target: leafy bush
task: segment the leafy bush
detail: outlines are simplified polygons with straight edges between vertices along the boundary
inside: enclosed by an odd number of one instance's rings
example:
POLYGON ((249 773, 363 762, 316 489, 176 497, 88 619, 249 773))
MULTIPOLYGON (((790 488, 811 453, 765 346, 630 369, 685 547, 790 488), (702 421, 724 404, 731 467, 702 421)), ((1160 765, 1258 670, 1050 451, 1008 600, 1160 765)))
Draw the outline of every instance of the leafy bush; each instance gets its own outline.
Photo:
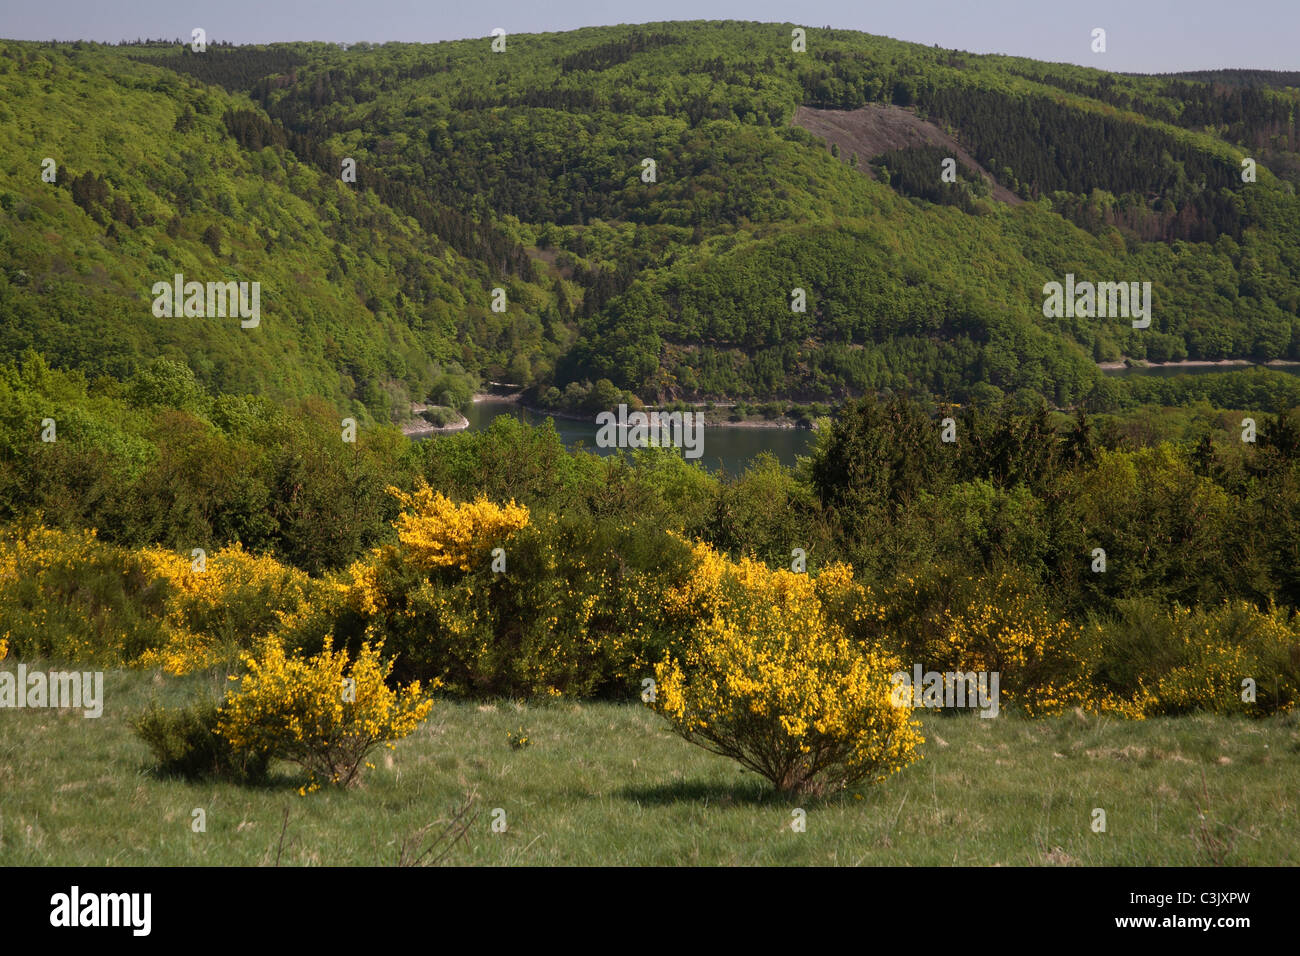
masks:
POLYGON ((431 425, 438 428, 444 428, 458 421, 461 417, 454 409, 444 406, 430 406, 422 413, 422 417, 431 425))
POLYGON ((206 557, 203 571, 196 571, 190 556, 154 548, 145 548, 136 553, 148 570, 151 579, 167 583, 164 619, 168 637, 161 647, 144 652, 135 663, 141 666, 159 666, 169 673, 180 674, 236 661, 240 651, 252 648, 256 640, 274 632, 285 617, 300 608, 317 588, 307 574, 268 556, 249 554, 237 542, 206 557))
POLYGON ((367 755, 380 743, 388 744, 410 734, 429 713, 433 702, 425 697, 419 681, 395 691, 385 684, 393 663, 380 661, 381 645, 364 644, 356 661, 350 664, 346 650, 334 652, 328 642, 323 652, 310 658, 288 657, 278 641, 266 641, 261 657, 244 656, 250 672, 243 677, 239 691, 230 693, 221 707, 218 732, 236 748, 267 752, 301 766, 308 773, 310 790, 318 789, 320 779, 343 787, 353 783, 367 755))
POLYGON ((833 532, 821 519, 818 503, 806 484, 768 452, 761 452, 749 464, 743 473, 719 488, 713 515, 708 527, 712 542, 722 550, 746 553, 772 564, 790 566, 792 547, 802 547, 811 560, 817 560, 831 548, 833 532))
POLYGON ((132 728, 151 750, 159 771, 191 779, 212 778, 233 780, 237 782, 258 782, 266 778, 270 757, 265 748, 234 746, 218 733, 219 705, 215 702, 204 702, 184 708, 166 709, 154 707, 131 721, 132 728))
POLYGON ((195 571, 190 556, 154 547, 132 550, 99 540, 95 530, 70 532, 37 525, 0 534, 0 635, 10 635, 16 655, 116 665, 158 666, 176 675, 236 660, 240 650, 250 648, 256 639, 277 629, 284 616, 298 609, 318 586, 304 573, 267 556, 250 554, 236 544, 207 556, 204 571, 195 571))
MULTIPOLYGON (((377 551, 369 561, 359 562, 338 583, 333 597, 292 621, 284 636, 294 646, 315 648, 329 635, 354 643, 370 633, 381 634, 398 657, 401 676, 440 679, 454 692, 495 696, 627 696, 647 669, 646 661, 661 655, 665 643, 657 621, 658 597, 666 581, 679 579, 688 561, 685 546, 669 535, 644 533, 636 522, 595 521, 580 516, 560 518, 549 514, 509 535, 504 571, 495 571, 487 559, 441 564, 451 550, 446 540, 428 535, 406 536, 417 548, 403 542, 377 551)), ((479 555, 485 550, 466 538, 459 547, 479 555)), ((462 519, 448 520, 443 526, 461 528, 462 519)))
POLYGON ((940 671, 983 671, 1000 673, 1000 694, 1032 716, 1056 713, 1073 706, 1096 712, 1112 712, 1134 717, 1142 716, 1140 706, 1095 687, 1093 679, 1094 662, 1088 658, 1082 628, 1052 613, 1039 586, 1009 573, 976 579, 967 596, 944 614, 941 639, 929 642, 922 648, 924 666, 940 671))
POLYGON ((117 666, 167 642, 168 630, 162 618, 168 591, 152 578, 138 554, 100 541, 95 531, 68 532, 39 526, 17 527, 0 532, 0 636, 5 636, 14 655, 25 659, 44 658, 117 666))
POLYGON ((1098 680, 1140 701, 1146 715, 1170 715, 1203 710, 1259 716, 1292 710, 1300 699, 1300 627, 1294 617, 1275 607, 1263 612, 1243 601, 1227 602, 1215 608, 1165 607, 1150 599, 1136 598, 1120 602, 1116 617, 1094 621, 1089 633, 1099 663, 1098 680), (1247 678, 1255 682, 1255 700, 1243 700, 1243 683, 1247 678))
POLYGON ((735 564, 703 545, 695 550, 699 565, 687 583, 667 596, 669 614, 695 619, 681 645, 656 668, 656 695, 651 704, 684 739, 730 758, 767 779, 782 793, 817 793, 863 780, 879 780, 913 762, 922 739, 912 711, 892 705, 889 675, 900 667, 890 655, 852 642, 837 619, 860 617, 868 606, 847 565, 828 566, 817 577, 768 568, 748 558, 735 564))

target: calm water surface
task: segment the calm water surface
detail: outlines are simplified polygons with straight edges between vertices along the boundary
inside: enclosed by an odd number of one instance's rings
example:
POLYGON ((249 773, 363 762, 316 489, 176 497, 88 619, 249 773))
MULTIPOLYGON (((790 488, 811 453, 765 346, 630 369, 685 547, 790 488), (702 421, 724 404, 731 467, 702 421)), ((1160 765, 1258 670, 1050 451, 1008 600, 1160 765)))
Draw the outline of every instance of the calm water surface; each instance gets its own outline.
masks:
MULTIPOLYGON (((753 459, 763 451, 771 452, 783 465, 792 466, 798 456, 810 454, 815 432, 808 429, 740 428, 709 425, 711 415, 717 415, 720 421, 726 412, 706 413, 702 462, 710 470, 737 474, 745 470, 753 459)), ((467 414, 470 430, 486 429, 497 416, 509 415, 531 425, 543 425, 547 416, 537 414, 511 403, 481 402, 474 404, 467 414)), ((582 447, 602 455, 612 454, 614 449, 597 448, 595 442, 597 427, 593 418, 587 421, 553 418, 556 430, 568 448, 582 447)), ((1183 374, 1195 375, 1248 369, 1256 366, 1158 366, 1106 370, 1105 374, 1119 378, 1138 376, 1168 377, 1183 374)), ((1278 371, 1300 376, 1300 366, 1268 366, 1278 371)))
MULTIPOLYGON (((810 454, 814 433, 811 429, 735 428, 709 425, 711 414, 722 416, 722 412, 706 413, 702 445, 703 454, 699 461, 711 470, 736 474, 744 470, 760 452, 769 451, 784 465, 793 465, 797 456, 810 454)), ((493 419, 501 415, 509 415, 531 425, 543 425, 547 416, 536 414, 511 403, 482 402, 474 404, 466 416, 470 422, 469 431, 487 428, 493 419)), ((568 448, 580 447, 603 455, 611 454, 616 450, 597 448, 595 442, 597 427, 593 416, 589 422, 559 418, 553 419, 556 430, 568 448)))

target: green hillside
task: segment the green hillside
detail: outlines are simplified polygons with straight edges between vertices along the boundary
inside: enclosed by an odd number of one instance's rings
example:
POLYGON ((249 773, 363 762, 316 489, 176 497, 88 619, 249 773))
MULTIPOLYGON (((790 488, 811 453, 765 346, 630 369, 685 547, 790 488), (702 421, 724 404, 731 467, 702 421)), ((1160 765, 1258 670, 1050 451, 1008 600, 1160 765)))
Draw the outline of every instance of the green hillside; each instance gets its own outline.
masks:
POLYGON ((36 347, 58 364, 121 377, 157 354, 187 362, 210 388, 346 399, 376 415, 399 415, 410 397, 463 396, 478 378, 521 383, 546 404, 582 403, 599 378, 648 400, 735 398, 825 399, 890 387, 966 402, 1024 390, 1062 407, 1121 405, 1125 386, 1102 379, 1095 363, 1122 359, 1300 359, 1299 92, 1279 75, 1137 77, 1001 56, 978 56, 838 30, 807 29, 807 52, 792 51, 792 25, 694 21, 508 37, 502 53, 486 39, 440 44, 213 46, 200 55, 174 45, 0 44, 0 133, 8 142, 0 235, 6 351, 36 347), (153 318, 146 290, 173 275, 261 280, 266 320, 255 331, 224 320, 153 318), (1143 330, 1121 317, 1043 318, 1043 286, 1070 273, 1082 281, 1151 282, 1152 324, 1143 330), (886 106, 904 109, 932 143, 856 155, 792 123, 832 109, 870 143, 886 106), (957 144, 970 161, 957 184, 940 183, 936 143, 957 144), (58 185, 40 182, 41 157, 59 161, 58 185), (340 181, 341 158, 356 159, 357 183, 340 181), (506 313, 491 311, 495 287, 506 289, 506 313), (1244 158, 1258 162, 1255 182, 1242 182, 1244 158), (805 312, 791 311, 793 290, 804 289, 805 312))
POLYGON ((474 370, 520 347, 542 348, 545 334, 530 306, 547 301, 545 290, 514 275, 499 279, 484 260, 466 258, 399 208, 311 166, 280 145, 250 150, 236 140, 248 101, 165 70, 136 63, 115 50, 0 44, 0 136, 4 141, 0 231, 0 309, 5 353, 40 350, 55 364, 122 379, 159 355, 188 364, 204 383, 218 390, 283 397, 322 396, 341 406, 383 418, 434 392, 470 392, 474 370), (155 317, 151 287, 178 274, 195 281, 259 281, 261 322, 245 329, 237 319, 155 317), (489 288, 502 284, 512 293, 510 311, 489 321, 489 288), (45 156, 58 163, 54 184, 41 179, 45 156))

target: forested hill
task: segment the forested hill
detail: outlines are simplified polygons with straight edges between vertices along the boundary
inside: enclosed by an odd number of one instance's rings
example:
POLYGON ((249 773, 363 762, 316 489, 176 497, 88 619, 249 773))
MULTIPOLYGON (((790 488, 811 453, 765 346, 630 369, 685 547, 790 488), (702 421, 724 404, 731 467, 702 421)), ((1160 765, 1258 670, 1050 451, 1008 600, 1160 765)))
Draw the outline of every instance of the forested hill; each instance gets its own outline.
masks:
POLYGON ((1101 379, 1095 363, 1122 358, 1300 358, 1300 94, 1285 75, 1243 71, 1148 77, 927 47, 846 31, 807 28, 805 51, 794 50, 793 25, 690 21, 524 35, 437 44, 218 46, 0 43, 0 165, 0 312, 5 352, 35 348, 55 363, 124 378, 159 354, 185 363, 215 389, 321 396, 379 417, 399 414, 411 398, 460 399, 482 378, 527 384, 541 401, 584 405, 626 389, 643 399, 768 398, 822 399, 887 387, 971 402, 1008 392, 1041 393, 1058 406, 1115 404, 1121 386, 1101 379), (261 280, 264 318, 256 330, 222 319, 155 318, 148 289, 177 272, 199 280, 261 280), (1152 283, 1152 323, 1141 330, 1125 317, 1043 317, 1044 283, 1078 280, 1152 283), (939 178, 944 158, 961 151, 955 183, 939 178), (42 158, 57 160, 57 182, 42 181, 42 158), (345 159, 356 160, 356 183, 339 177, 345 159))

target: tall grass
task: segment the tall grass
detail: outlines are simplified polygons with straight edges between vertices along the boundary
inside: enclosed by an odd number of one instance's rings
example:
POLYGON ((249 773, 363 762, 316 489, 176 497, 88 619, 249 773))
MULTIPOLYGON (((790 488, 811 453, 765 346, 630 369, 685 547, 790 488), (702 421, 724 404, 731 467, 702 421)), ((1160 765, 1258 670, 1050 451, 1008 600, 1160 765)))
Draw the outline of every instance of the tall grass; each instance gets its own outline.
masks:
POLYGON ((96 721, 71 711, 0 710, 0 865, 274 865, 395 865, 420 829, 451 816, 471 792, 478 812, 468 833, 445 855, 444 864, 839 865, 1300 864, 1300 719, 1295 714, 1258 720, 1202 715, 1129 722, 1069 715, 1041 720, 924 715, 924 760, 881 785, 803 801, 808 829, 791 831, 793 803, 776 797, 764 781, 681 741, 641 704, 439 702, 428 721, 367 773, 358 789, 297 796, 300 780, 287 765, 276 765, 264 786, 188 782, 155 774, 127 721, 153 703, 175 705, 225 691, 225 671, 170 677, 156 671, 117 671, 106 674, 106 713, 96 721), (507 735, 526 729, 531 746, 513 750, 507 735), (1106 833, 1090 829, 1094 807, 1106 810, 1106 833), (206 832, 192 832, 194 809, 205 810, 206 832), (505 811, 506 832, 491 831, 495 809, 505 811))

